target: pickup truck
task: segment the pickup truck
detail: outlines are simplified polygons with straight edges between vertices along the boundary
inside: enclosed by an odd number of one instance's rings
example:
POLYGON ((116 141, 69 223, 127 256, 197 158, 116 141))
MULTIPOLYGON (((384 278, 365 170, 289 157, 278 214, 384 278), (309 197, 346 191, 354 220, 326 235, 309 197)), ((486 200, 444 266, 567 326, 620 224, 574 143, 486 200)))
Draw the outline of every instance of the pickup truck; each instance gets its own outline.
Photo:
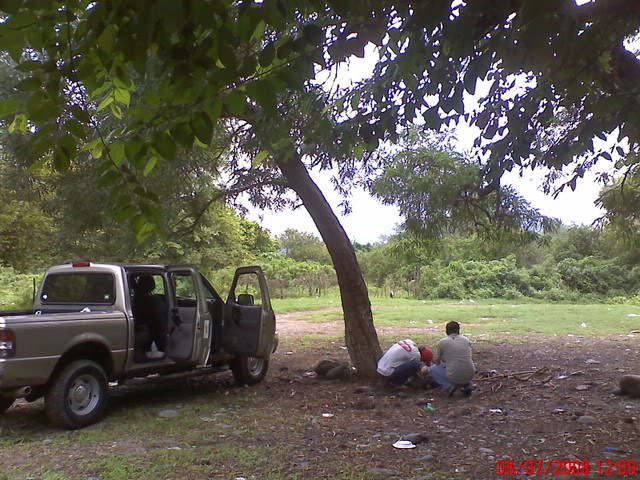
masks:
POLYGON ((0 311, 0 415, 10 408, 18 397, 31 402, 44 397, 47 416, 52 423, 70 429, 82 428, 97 422, 104 416, 110 387, 138 377, 173 375, 205 374, 230 368, 237 382, 249 385, 261 382, 267 372, 270 356, 276 349, 275 319, 264 275, 260 267, 240 267, 236 272, 226 302, 194 265, 139 265, 75 262, 48 269, 37 293, 32 310, 0 311))

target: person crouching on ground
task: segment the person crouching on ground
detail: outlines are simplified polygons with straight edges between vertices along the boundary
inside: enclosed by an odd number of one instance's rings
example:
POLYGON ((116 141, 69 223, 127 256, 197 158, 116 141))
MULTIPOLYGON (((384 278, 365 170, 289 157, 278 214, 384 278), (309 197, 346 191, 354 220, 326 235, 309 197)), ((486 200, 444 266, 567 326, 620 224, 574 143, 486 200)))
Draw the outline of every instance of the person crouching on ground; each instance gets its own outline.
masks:
POLYGON ((475 373, 475 368, 472 358, 472 354, 470 342, 467 337, 460 335, 460 326, 458 322, 453 321, 446 324, 446 331, 447 337, 442 339, 437 343, 435 359, 433 361, 434 364, 430 370, 431 377, 440 385, 443 390, 451 395, 459 388, 462 389, 464 395, 471 395, 471 381, 475 373))
POLYGON ((379 360, 377 366, 377 371, 385 380, 390 385, 397 388, 403 388, 409 379, 418 375, 424 365, 430 366, 433 358, 433 353, 431 349, 423 346, 417 347, 411 339, 406 339, 393 344, 379 360))

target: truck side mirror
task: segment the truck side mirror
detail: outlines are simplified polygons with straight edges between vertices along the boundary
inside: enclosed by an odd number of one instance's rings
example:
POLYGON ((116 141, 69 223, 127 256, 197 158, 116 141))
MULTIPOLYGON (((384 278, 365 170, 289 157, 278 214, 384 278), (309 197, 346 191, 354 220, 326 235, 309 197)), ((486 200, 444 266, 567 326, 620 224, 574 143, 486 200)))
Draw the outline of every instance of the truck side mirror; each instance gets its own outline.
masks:
POLYGON ((253 306, 254 304, 254 296, 250 294, 239 294, 237 299, 237 303, 240 305, 247 306, 253 306))

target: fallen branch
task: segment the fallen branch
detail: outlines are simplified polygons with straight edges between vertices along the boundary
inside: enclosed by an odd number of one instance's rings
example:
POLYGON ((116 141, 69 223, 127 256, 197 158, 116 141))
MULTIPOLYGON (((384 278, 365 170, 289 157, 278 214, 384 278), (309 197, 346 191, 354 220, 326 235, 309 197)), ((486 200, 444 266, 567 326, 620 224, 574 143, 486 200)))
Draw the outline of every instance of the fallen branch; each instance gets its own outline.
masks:
POLYGON ((542 367, 538 369, 533 371, 529 370, 520 372, 507 373, 484 378, 478 378, 474 381, 496 381, 504 379, 513 378, 522 381, 527 381, 536 374, 540 374, 545 372, 549 367, 542 367), (527 378, 517 378, 523 375, 527 375, 527 378))

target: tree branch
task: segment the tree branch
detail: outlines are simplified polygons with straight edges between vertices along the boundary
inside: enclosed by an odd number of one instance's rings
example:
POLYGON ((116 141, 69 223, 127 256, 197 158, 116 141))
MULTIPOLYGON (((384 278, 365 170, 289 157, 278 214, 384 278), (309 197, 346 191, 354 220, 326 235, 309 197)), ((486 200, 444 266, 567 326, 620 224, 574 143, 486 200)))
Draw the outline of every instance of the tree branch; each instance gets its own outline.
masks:
POLYGON ((213 203, 224 198, 235 196, 252 189, 270 185, 286 187, 290 188, 287 182, 277 179, 270 179, 257 182, 253 182, 248 184, 220 191, 211 197, 195 216, 192 224, 185 228, 174 233, 186 234, 187 233, 192 233, 199 224, 207 211, 213 203))

